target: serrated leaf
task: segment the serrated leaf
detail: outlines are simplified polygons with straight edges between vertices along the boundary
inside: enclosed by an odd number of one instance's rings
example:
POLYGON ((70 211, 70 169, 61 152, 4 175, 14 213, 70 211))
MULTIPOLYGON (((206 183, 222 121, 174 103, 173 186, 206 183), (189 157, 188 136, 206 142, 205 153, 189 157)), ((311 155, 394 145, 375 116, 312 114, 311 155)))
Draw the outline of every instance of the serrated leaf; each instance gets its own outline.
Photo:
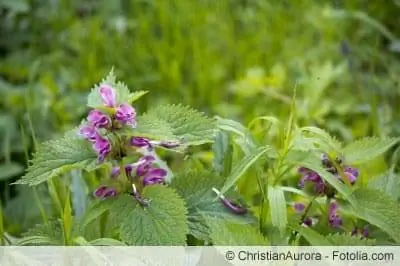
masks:
POLYGON ((168 245, 172 246, 177 245, 184 245, 186 242, 186 236, 189 230, 187 223, 187 212, 185 203, 178 195, 174 189, 159 185, 152 185, 144 188, 142 197, 151 201, 148 207, 143 208, 132 196, 126 195, 121 195, 116 203, 117 204, 113 209, 120 220, 120 230, 121 240, 131 245, 158 246, 168 245))
POLYGON ((376 240, 372 239, 361 239, 360 237, 352 236, 351 235, 342 233, 342 234, 337 233, 335 234, 331 234, 326 236, 326 240, 330 242, 333 246, 371 246, 375 245, 376 240))
POLYGON ((21 239, 20 239, 14 244, 17 246, 24 246, 28 245, 37 246, 49 246, 60 245, 60 242, 49 237, 45 236, 28 236, 30 237, 25 237, 21 239))
MULTIPOLYGON (((51 220, 46 224, 38 224, 33 227, 26 232, 22 234, 23 238, 23 239, 27 239, 28 242, 31 238, 32 240, 37 239, 43 241, 51 241, 52 245, 63 245, 64 241, 63 233, 63 229, 62 222, 59 220, 51 220)), ((47 243, 48 244, 51 242, 47 243)))
POLYGON ((161 106, 157 106, 146 113, 138 117, 138 125, 134 132, 136 134, 152 138, 164 140, 182 140, 185 145, 199 145, 213 141, 215 133, 215 124, 214 120, 195 110, 187 106, 177 105, 163 105, 161 106))
POLYGON ((210 172, 205 171, 185 170, 180 173, 178 173, 172 182, 171 185, 185 201, 188 209, 188 217, 189 233, 201 240, 210 241, 209 236, 210 232, 205 222, 204 217, 210 217, 223 220, 232 221, 236 223, 245 224, 254 223, 254 218, 248 214, 244 215, 236 215, 231 212, 216 198, 216 194, 212 190, 213 187, 219 187, 223 184, 224 179, 210 172))
POLYGON ((342 151, 345 158, 347 164, 357 164, 369 161, 375 158, 384 153, 398 142, 400 138, 387 138, 383 139, 375 137, 366 137, 351 143, 345 147, 342 151))
POLYGON ((250 167, 254 164, 266 153, 272 149, 269 147, 259 147, 259 148, 255 150, 250 154, 241 159, 240 161, 236 163, 235 167, 232 170, 232 171, 228 177, 222 189, 221 188, 221 193, 224 193, 234 186, 235 184, 250 167))
POLYGON ((147 91, 139 90, 141 91, 136 91, 130 94, 129 104, 130 103, 132 103, 136 101, 149 92, 147 91))
POLYGON ((118 240, 110 238, 99 238, 101 239, 96 239, 89 242, 90 245, 97 246, 126 246, 126 244, 118 240))
POLYGON ((211 218, 206 218, 206 225, 210 228, 211 232, 211 239, 213 244, 219 246, 266 246, 269 244, 267 239, 261 234, 255 226, 239 224, 229 221, 211 218))
POLYGON ((397 200, 400 196, 400 175, 391 171, 388 171, 388 172, 382 175, 375 177, 370 180, 368 184, 368 188, 379 190, 386 194, 390 196, 395 200, 397 200))
POLYGON ((353 205, 353 211, 355 215, 373 225, 378 227, 388 234, 389 238, 390 237, 399 243, 400 241, 400 209, 397 202, 395 201, 387 195, 378 190, 374 190, 365 188, 361 188, 354 191, 353 195, 357 202, 357 204, 353 205))
POLYGON ((269 186, 268 189, 268 198, 269 202, 272 225, 278 228, 283 232, 286 228, 287 224, 287 210, 285 196, 283 190, 279 187, 269 186))
POLYGON ((86 140, 82 139, 74 133, 76 131, 72 131, 65 134, 63 138, 48 141, 39 146, 31 161, 31 165, 28 167, 27 172, 21 179, 13 184, 27 184, 31 186, 35 186, 41 183, 61 175, 73 169, 95 168, 97 161, 97 156, 96 154, 86 140))
POLYGON ((12 163, 0 164, 0 180, 5 180, 13 177, 17 175, 22 173, 24 171, 24 167, 20 164, 15 162, 10 162, 12 163))
POLYGON ((312 139, 313 143, 318 146, 318 148, 327 152, 334 151, 340 151, 342 147, 342 144, 336 139, 332 137, 329 133, 322 129, 315 127, 304 127, 299 130, 301 134, 305 134, 306 133, 311 134, 313 138, 312 139))

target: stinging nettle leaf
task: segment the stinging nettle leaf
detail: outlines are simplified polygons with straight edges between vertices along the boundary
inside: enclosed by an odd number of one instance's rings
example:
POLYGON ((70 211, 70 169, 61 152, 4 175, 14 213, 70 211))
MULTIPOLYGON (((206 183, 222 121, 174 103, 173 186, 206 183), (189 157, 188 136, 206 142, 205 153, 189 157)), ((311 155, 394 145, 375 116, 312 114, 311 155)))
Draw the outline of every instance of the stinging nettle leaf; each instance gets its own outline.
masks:
POLYGON ((388 235, 398 243, 400 243, 400 209, 397 202, 387 195, 378 190, 369 189, 365 188, 362 188, 355 190, 353 195, 356 200, 357 204, 353 204, 353 213, 360 218, 378 227, 388 234, 388 235))
POLYGON ((369 161, 379 156, 384 153, 393 146, 400 141, 400 138, 384 138, 370 137, 366 137, 359 140, 353 142, 343 148, 342 152, 345 158, 347 164, 357 164, 369 161))
POLYGON ((330 234, 326 236, 326 240, 330 242, 333 246, 374 246, 376 241, 373 239, 361 239, 360 237, 352 236, 347 233, 348 234, 342 233, 343 234, 336 233, 334 234, 330 234))
POLYGON ((170 104, 172 105, 163 105, 155 107, 137 118, 138 125, 132 134, 163 140, 181 140, 186 145, 199 145, 213 142, 216 131, 215 121, 204 114, 187 106, 170 104))
POLYGON ((211 172, 192 170, 185 170, 180 173, 177 173, 171 184, 172 187, 176 189, 178 193, 186 202, 188 213, 188 217, 189 233, 195 237, 202 240, 209 241, 209 237, 210 231, 204 219, 210 217, 217 219, 231 221, 241 224, 254 224, 255 220, 249 213, 245 215, 238 215, 234 214, 230 211, 221 203, 219 199, 216 199, 216 195, 212 190, 213 187, 219 187, 223 184, 224 179, 211 172))
POLYGON ((400 196, 400 174, 395 173, 391 171, 389 171, 384 174, 375 177, 370 180, 368 184, 368 188, 379 190, 386 194, 390 196, 395 200, 397 200, 400 196))
POLYGON ((255 226, 247 224, 248 225, 238 224, 231 221, 226 221, 209 217, 205 219, 208 226, 211 230, 211 239, 214 245, 221 246, 265 246, 270 245, 268 241, 258 230, 255 226))
POLYGON ((147 207, 143 207, 135 200, 133 196, 127 195, 121 195, 113 209, 113 215, 116 215, 118 220, 120 220, 120 234, 121 240, 131 245, 146 246, 168 246, 185 245, 186 241, 186 236, 189 231, 187 221, 187 211, 185 203, 173 189, 160 185, 152 185, 144 188, 142 197, 151 201, 147 207))
POLYGON ((27 170, 27 173, 20 179, 13 184, 27 184, 31 186, 35 186, 41 183, 49 180, 55 177, 57 177, 73 169, 93 169, 97 163, 97 156, 86 140, 80 138, 79 136, 75 135, 75 131, 64 134, 63 138, 48 141, 39 146, 31 161, 31 163, 27 170))

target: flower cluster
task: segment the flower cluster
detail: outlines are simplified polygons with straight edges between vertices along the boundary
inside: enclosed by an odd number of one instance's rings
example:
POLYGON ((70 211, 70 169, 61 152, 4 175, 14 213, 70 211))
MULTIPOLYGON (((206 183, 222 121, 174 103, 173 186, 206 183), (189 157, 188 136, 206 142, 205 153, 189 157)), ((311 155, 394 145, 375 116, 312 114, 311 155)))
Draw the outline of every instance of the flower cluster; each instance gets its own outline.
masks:
POLYGON ((108 155, 112 152, 112 146, 111 141, 107 138, 105 133, 107 132, 125 125, 133 127, 136 127, 136 111, 132 106, 126 103, 117 104, 117 97, 115 89, 108 85, 104 84, 100 86, 99 91, 104 107, 106 107, 111 111, 108 113, 94 109, 90 111, 87 117, 87 123, 81 126, 80 131, 81 136, 82 136, 91 142, 93 148, 97 153, 99 162, 103 162, 108 155))
MULTIPOLYGON (((328 183, 324 181, 322 177, 316 172, 304 167, 300 167, 298 170, 301 176, 299 183, 299 187, 303 189, 307 189, 317 196, 327 196, 329 200, 330 198, 334 198, 335 190, 328 183)), ((347 165, 343 165, 343 160, 338 157, 335 160, 336 164, 333 163, 326 154, 322 154, 321 163, 324 169, 332 174, 339 180, 344 183, 345 182, 339 172, 339 171, 334 165, 338 165, 351 185, 354 185, 357 180, 359 176, 359 171, 355 168, 347 165)), ((339 214, 339 206, 336 201, 332 200, 329 204, 328 209, 328 221, 329 225, 333 228, 341 228, 343 221, 339 214)), ((302 211, 302 207, 304 209, 301 205, 295 204, 295 210, 298 212, 302 211)), ((305 223, 306 220, 302 221, 305 223)))
MULTIPOLYGON (((304 214, 306 207, 303 203, 295 203, 293 206, 294 210, 299 214, 304 214)), ((313 219, 310 217, 305 216, 302 220, 302 224, 307 227, 311 227, 313 224, 313 219)))
MULTIPOLYGON (((167 170, 158 166, 158 162, 157 155, 154 148, 158 146, 166 148, 174 148, 180 146, 180 141, 156 141, 137 136, 130 137, 129 139, 116 137, 116 130, 123 127, 136 128, 137 124, 136 117, 136 111, 130 104, 117 102, 117 97, 116 90, 108 85, 104 84, 100 86, 98 91, 103 105, 98 108, 102 110, 91 110, 87 117, 87 122, 80 127, 79 134, 92 143, 92 147, 98 156, 98 160, 101 164, 107 157, 111 161, 116 160, 116 153, 123 157, 128 153, 140 154, 138 160, 132 163, 128 163, 123 165, 117 164, 111 168, 110 176, 110 180, 118 182, 125 177, 132 186, 133 190, 132 194, 142 205, 148 202, 141 198, 135 186, 143 187, 155 184, 165 184, 165 179, 168 174, 167 170), (107 111, 104 113, 102 107, 107 111)), ((95 190, 93 194, 95 197, 104 199, 110 197, 115 196, 119 193, 115 188, 102 185, 95 190)))

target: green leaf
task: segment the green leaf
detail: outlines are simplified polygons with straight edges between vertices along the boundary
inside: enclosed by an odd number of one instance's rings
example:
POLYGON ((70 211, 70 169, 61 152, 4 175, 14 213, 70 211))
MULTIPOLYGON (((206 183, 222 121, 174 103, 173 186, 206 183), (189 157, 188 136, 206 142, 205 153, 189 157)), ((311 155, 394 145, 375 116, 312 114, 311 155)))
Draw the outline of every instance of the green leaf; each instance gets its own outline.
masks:
POLYGON ((386 194, 390 196, 395 200, 397 200, 400 196, 400 174, 394 173, 392 171, 388 171, 388 172, 382 175, 377 176, 371 179, 368 184, 368 188, 379 190, 386 194))
POLYGON ((164 140, 182 140, 184 144, 189 145, 201 145, 201 144, 213 142, 215 131, 215 123, 213 119, 207 117, 202 113, 195 110, 187 106, 177 105, 162 105, 154 108, 137 118, 138 124, 137 128, 136 128, 133 133, 147 137, 164 140))
POLYGON ((353 205, 353 213, 360 218, 378 227, 388 234, 391 238, 400 243, 400 209, 397 202, 387 195, 378 190, 369 189, 365 188, 361 188, 354 191, 354 197, 358 203, 353 205))
POLYGON ((327 152, 336 151, 336 152, 341 150, 342 146, 341 142, 334 138, 327 132, 319 128, 315 127, 302 127, 304 128, 300 128, 300 133, 303 135, 307 133, 311 135, 313 143, 318 148, 322 150, 327 152))
POLYGON ((221 193, 224 193, 234 186, 235 184, 246 171, 254 164, 266 153, 272 149, 269 147, 260 147, 252 152, 252 153, 248 155, 243 158, 238 162, 236 164, 226 181, 222 189, 221 188, 221 193))
POLYGON ((97 246, 126 246, 126 244, 118 240, 110 238, 98 238, 100 239, 96 239, 89 242, 90 245, 97 246))
POLYGON ((136 91, 132 93, 131 92, 129 103, 132 103, 136 101, 148 93, 148 91, 144 91, 140 90, 141 91, 136 91))
POLYGON ((206 223, 211 231, 211 239, 213 244, 219 246, 266 246, 269 244, 267 239, 260 233, 256 227, 248 224, 239 224, 229 221, 222 220, 213 218, 207 218, 206 223))
POLYGON ((121 240, 131 245, 144 245, 153 246, 157 245, 161 246, 166 245, 184 245, 186 242, 186 236, 189 230, 187 223, 187 212, 184 201, 178 196, 175 190, 161 185, 152 185, 144 188, 142 197, 151 201, 148 207, 143 208, 132 196, 126 195, 121 195, 116 202, 116 206, 112 210, 120 221, 120 230, 121 240))
MULTIPOLYGON (((60 245, 64 244, 63 230, 64 231, 63 227, 62 222, 61 220, 52 220, 45 224, 38 224, 33 227, 26 232, 22 234, 24 240, 23 241, 28 243, 31 241, 35 241, 35 239, 38 241, 50 241, 41 243, 44 244, 60 245)), ((38 244, 40 243, 35 243, 38 244)))
POLYGON ((400 138, 383 138, 385 139, 374 137, 366 137, 351 143, 344 148, 342 152, 345 158, 347 164, 358 164, 369 161, 375 158, 384 153, 398 142, 400 138))
POLYGON ((88 95, 87 106, 91 108, 96 108, 100 107, 105 105, 104 104, 100 95, 99 89, 102 84, 106 84, 114 88, 116 92, 116 105, 123 103, 129 103, 144 95, 142 91, 137 92, 132 94, 128 88, 125 84, 121 82, 116 80, 116 77, 112 68, 107 77, 102 80, 99 84, 94 86, 94 87, 88 95))
POLYGON ((268 186, 268 198, 269 202, 272 225, 278 228, 283 232, 286 228, 287 224, 287 210, 285 196, 283 191, 280 187, 268 186))
POLYGON ((213 144, 213 152, 214 156, 213 161, 213 169, 218 173, 223 176, 225 176, 229 174, 231 170, 232 164, 232 156, 233 150, 232 146, 229 141, 229 137, 228 134, 222 131, 218 131, 215 140, 213 144))
POLYGON ((339 181, 336 177, 329 172, 324 169, 321 165, 320 159, 312 153, 310 152, 299 151, 295 150, 291 150, 286 157, 286 161, 296 166, 297 167, 302 166, 307 168, 318 173, 322 178, 332 186, 340 193, 350 202, 354 203, 354 200, 352 196, 352 190, 344 184, 339 181))
POLYGON ((93 221, 99 217, 104 213, 108 211, 114 206, 115 202, 116 201, 112 198, 106 200, 102 200, 92 205, 82 218, 80 219, 79 224, 80 229, 83 230, 93 221))
POLYGON ((308 227, 304 227, 300 226, 297 229, 297 231, 313 246, 331 246, 332 244, 323 236, 316 231, 308 227))
POLYGON ((96 154, 86 140, 82 139, 74 133, 76 131, 72 131, 65 134, 63 138, 48 141, 39 146, 31 161, 31 165, 28 167, 27 172, 21 179, 13 184, 27 184, 31 186, 35 186, 41 183, 61 175, 73 169, 91 169, 95 167, 97 162, 97 156, 96 154))
POLYGON ((359 237, 352 236, 348 234, 343 233, 341 234, 338 233, 334 234, 330 234, 326 236, 326 240, 330 242, 333 246, 371 246, 375 245, 376 240, 372 239, 362 239, 359 237))
POLYGON ((24 167, 20 164, 15 162, 10 162, 12 163, 1 164, 0 167, 0 180, 5 180, 13 177, 20 174, 24 171, 24 167))
POLYGON ((204 219, 211 217, 217 219, 231 221, 242 224, 254 223, 255 219, 248 214, 244 215, 236 215, 231 212, 221 203, 219 199, 216 199, 216 195, 212 190, 213 187, 219 187, 223 184, 224 179, 211 172, 192 170, 184 170, 176 175, 171 184, 171 185, 185 201, 188 209, 188 217, 189 233, 199 239, 209 241, 209 237, 210 231, 204 219))
POLYGON ((24 246, 28 245, 37 246, 49 246, 60 245, 59 241, 58 241, 46 236, 28 236, 30 237, 25 237, 21 239, 20 239, 14 244, 17 246, 24 246))

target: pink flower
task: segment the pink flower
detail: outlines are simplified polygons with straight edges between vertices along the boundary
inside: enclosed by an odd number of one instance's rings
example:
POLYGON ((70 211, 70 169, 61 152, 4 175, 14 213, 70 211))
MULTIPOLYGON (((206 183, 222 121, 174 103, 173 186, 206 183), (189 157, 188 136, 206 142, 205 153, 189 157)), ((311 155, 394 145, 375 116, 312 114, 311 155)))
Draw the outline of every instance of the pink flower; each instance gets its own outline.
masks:
POLYGON ((98 158, 99 162, 103 162, 105 158, 111 151, 111 144, 108 139, 98 136, 93 144, 93 148, 96 152, 98 154, 98 158))
POLYGON ((115 107, 116 103, 116 94, 114 88, 111 87, 111 86, 104 84, 100 86, 99 92, 104 104, 109 107, 115 107))
POLYGON ((148 139, 141 137, 132 137, 130 141, 130 144, 133 146, 140 148, 150 146, 150 141, 148 139))
POLYGON ((86 139, 92 142, 96 141, 96 140, 99 136, 98 132, 97 132, 96 128, 90 125, 84 125, 80 128, 79 133, 80 135, 86 139))
POLYGON ((100 111, 96 110, 91 110, 87 118, 88 122, 93 126, 97 128, 104 128, 108 127, 111 123, 111 119, 105 114, 100 111))
POLYGON ((155 160, 155 159, 153 156, 149 155, 147 156, 145 156, 140 159, 139 162, 136 167, 136 174, 137 176, 141 176, 145 175, 148 171, 149 169, 150 171, 151 166, 155 160))
POLYGON ((339 228, 342 224, 342 220, 338 214, 338 205, 336 202, 332 202, 329 206, 328 211, 329 224, 334 228, 339 228))
POLYGON ((122 104, 117 107, 115 116, 116 120, 123 124, 131 125, 132 126, 136 126, 136 112, 134 108, 131 105, 127 104, 122 104))

